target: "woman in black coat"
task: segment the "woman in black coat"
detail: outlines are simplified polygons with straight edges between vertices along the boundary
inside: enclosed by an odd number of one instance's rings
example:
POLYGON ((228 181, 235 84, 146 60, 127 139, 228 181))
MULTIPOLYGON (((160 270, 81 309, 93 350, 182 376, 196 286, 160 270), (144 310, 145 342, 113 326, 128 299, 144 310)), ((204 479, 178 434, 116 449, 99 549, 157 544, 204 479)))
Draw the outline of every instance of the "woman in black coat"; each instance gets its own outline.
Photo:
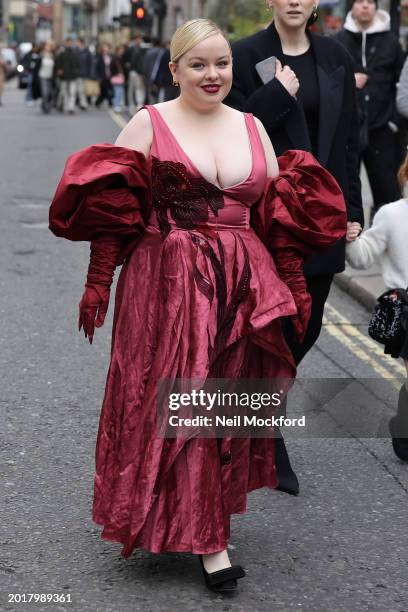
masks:
MULTIPOLYGON (((225 103, 242 111, 251 112, 263 122, 278 156, 290 149, 299 149, 312 152, 322 165, 330 171, 342 188, 347 205, 349 222, 358 221, 362 226, 364 222, 359 173, 358 133, 359 129, 355 93, 355 80, 352 60, 347 51, 335 40, 308 32, 308 27, 318 18, 313 0, 267 0, 268 5, 274 12, 274 20, 268 28, 233 44, 234 78, 232 90, 225 103), (256 64, 272 56, 277 58, 275 76, 264 83, 257 71, 256 64)), ((334 273, 343 271, 345 266, 345 242, 341 240, 325 254, 310 259, 304 267, 308 291, 312 300, 311 318, 302 344, 296 341, 291 323, 288 319, 285 335, 297 365, 315 343, 321 331, 324 307, 329 293, 334 273)), ((276 462, 280 490, 297 495, 299 488, 297 478, 292 469, 283 439, 279 437, 276 441, 276 462)))
MULTIPOLYGON (((348 208, 348 218, 349 222, 358 221, 362 226, 364 221, 359 174, 358 149, 358 122, 355 95, 355 80, 352 60, 347 51, 336 40, 309 32, 308 27, 318 17, 312 0, 268 0, 268 6, 274 10, 274 20, 266 29, 233 44, 234 78, 232 90, 226 101, 230 105, 242 111, 251 112, 263 122, 278 156, 290 149, 300 149, 312 152, 322 165, 330 171, 342 188, 348 208), (264 83, 258 73, 256 64, 272 56, 277 57, 275 77, 264 83)), ((312 298, 312 311, 308 329, 302 345, 296 342, 289 322, 287 332, 287 339, 297 364, 317 341, 321 328, 324 308, 334 274, 343 271, 345 266, 345 245, 342 239, 323 256, 311 258, 304 267, 308 290, 312 298)))

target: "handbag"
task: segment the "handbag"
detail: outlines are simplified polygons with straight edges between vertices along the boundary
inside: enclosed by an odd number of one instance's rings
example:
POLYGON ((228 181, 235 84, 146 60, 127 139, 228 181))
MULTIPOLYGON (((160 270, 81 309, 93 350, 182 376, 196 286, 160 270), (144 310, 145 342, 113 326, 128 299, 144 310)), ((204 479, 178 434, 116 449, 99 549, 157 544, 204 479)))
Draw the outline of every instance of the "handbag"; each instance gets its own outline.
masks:
POLYGON ((408 289, 396 288, 387 291, 380 295, 374 308, 368 327, 368 332, 371 338, 382 344, 387 345, 386 349, 398 354, 404 342, 408 326, 408 289))
POLYGON ((85 96, 90 98, 95 97, 99 97, 100 93, 100 85, 98 81, 96 80, 90 79, 86 79, 84 84, 85 96))
POLYGON ((112 85, 124 85, 125 81, 125 79, 123 73, 119 73, 111 77, 111 81, 112 85))

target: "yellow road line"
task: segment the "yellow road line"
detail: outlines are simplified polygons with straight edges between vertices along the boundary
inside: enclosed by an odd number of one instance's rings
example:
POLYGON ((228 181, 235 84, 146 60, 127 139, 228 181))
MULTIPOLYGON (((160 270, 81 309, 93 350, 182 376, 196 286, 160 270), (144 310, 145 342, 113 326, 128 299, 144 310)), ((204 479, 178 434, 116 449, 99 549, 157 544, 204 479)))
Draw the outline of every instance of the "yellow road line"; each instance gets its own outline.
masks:
POLYGON ((334 325, 341 329, 344 334, 353 339, 367 348, 370 354, 374 354, 383 362, 383 366, 388 370, 393 371, 395 376, 406 375, 405 367, 396 360, 387 355, 384 354, 383 349, 373 340, 369 336, 364 334, 333 306, 329 303, 326 303, 327 312, 326 312, 329 325, 334 325))
POLYGON ((327 303, 326 306, 329 315, 335 315, 335 317, 344 323, 336 323, 325 317, 329 322, 325 324, 325 329, 327 333, 343 345, 352 353, 364 363, 370 366, 381 378, 390 380, 390 384, 396 389, 400 389, 401 381, 396 379, 397 374, 404 375, 406 371, 402 367, 396 372, 394 367, 389 367, 396 365, 391 363, 391 357, 388 358, 381 353, 381 348, 377 347, 371 339, 365 336, 350 323, 347 318, 342 315, 333 307, 327 303), (378 360, 378 357, 387 359, 387 364, 382 365, 378 360), (359 344, 364 344, 364 348, 359 344), (371 356, 374 352, 375 357, 371 356))
POLYGON ((128 122, 119 114, 115 112, 111 109, 110 110, 109 108, 108 113, 114 122, 122 129, 126 126, 128 122))
POLYGON ((325 327, 325 328, 328 333, 342 344, 362 361, 370 366, 381 378, 389 380, 392 385, 397 389, 401 387, 401 382, 396 380, 394 374, 380 364, 373 358, 368 355, 366 351, 361 348, 346 335, 336 326, 331 324, 325 327))

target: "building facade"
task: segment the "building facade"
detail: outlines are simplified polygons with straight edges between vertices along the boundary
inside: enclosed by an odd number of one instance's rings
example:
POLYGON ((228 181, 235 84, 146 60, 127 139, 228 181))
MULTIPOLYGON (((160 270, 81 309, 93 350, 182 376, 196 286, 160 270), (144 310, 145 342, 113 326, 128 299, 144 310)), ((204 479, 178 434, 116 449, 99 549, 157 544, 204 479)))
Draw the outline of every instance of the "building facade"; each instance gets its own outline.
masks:
POLYGON ((8 39, 8 34, 9 12, 9 0, 0 0, 0 45, 5 44, 8 39))
POLYGON ((206 0, 167 0, 167 13, 163 22, 162 37, 164 42, 171 39, 172 35, 179 25, 188 20, 205 16, 206 4, 206 0))

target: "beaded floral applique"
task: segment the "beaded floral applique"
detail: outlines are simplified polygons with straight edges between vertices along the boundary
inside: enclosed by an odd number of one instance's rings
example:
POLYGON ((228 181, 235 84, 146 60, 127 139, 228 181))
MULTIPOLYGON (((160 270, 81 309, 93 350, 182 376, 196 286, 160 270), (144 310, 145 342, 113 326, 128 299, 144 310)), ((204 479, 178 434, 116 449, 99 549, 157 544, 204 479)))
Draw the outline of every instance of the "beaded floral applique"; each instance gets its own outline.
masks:
POLYGON ((155 209, 160 230, 163 236, 167 235, 171 228, 167 214, 170 213, 177 227, 188 230, 194 229, 199 225, 208 221, 208 209, 210 208, 216 217, 224 205, 223 191, 203 178, 191 176, 184 164, 180 162, 162 161, 153 156, 152 161, 152 190, 153 204, 155 209))

